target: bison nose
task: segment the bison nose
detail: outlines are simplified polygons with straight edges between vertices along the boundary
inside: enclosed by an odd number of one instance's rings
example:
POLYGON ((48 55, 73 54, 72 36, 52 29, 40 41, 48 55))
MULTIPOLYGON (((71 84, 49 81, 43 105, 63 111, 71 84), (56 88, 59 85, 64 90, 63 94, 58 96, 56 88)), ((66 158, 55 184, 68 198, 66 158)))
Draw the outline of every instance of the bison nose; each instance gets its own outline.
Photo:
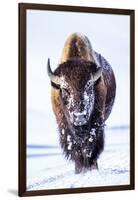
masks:
POLYGON ((74 113, 73 116, 74 116, 74 120, 77 122, 81 122, 85 120, 86 120, 86 114, 78 113, 74 113))

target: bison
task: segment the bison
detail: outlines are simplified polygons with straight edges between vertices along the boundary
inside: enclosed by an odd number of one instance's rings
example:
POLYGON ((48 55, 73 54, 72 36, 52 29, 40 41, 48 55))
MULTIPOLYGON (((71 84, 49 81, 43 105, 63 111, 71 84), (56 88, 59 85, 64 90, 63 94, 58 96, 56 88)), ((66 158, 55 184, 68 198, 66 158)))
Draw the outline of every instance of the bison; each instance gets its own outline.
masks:
POLYGON ((67 158, 75 162, 75 173, 79 173, 94 169, 98 169, 97 159, 104 148, 104 132, 105 122, 109 116, 111 112, 114 103, 116 90, 116 86, 115 77, 112 69, 110 65, 103 56, 94 51, 89 40, 85 35, 78 33, 72 33, 67 39, 65 43, 59 65, 53 73, 50 66, 50 61, 48 58, 47 67, 47 71, 51 81, 51 98, 53 111, 56 117, 57 122, 60 135, 60 143, 66 158, 67 158))

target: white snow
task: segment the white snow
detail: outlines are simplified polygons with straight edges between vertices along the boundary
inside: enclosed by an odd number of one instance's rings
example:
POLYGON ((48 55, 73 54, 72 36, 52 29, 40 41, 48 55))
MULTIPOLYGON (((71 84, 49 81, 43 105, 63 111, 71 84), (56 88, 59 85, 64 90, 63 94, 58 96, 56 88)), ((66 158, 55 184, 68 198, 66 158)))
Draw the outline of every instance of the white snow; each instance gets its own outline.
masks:
POLYGON ((90 137, 89 140, 89 142, 92 142, 93 140, 94 139, 90 137))
POLYGON ((63 135, 64 135, 65 131, 63 128, 61 132, 62 134, 63 135))
POLYGON ((95 129, 92 128, 90 132, 90 136, 91 135, 95 136, 95 129))
MULTIPOLYGON (((105 148, 98 161, 99 166, 99 170, 95 170, 84 173, 77 175, 74 172, 74 163, 65 159, 59 144, 57 140, 53 140, 54 136, 57 138, 57 132, 51 132, 46 144, 44 141, 38 142, 36 140, 34 145, 28 143, 27 152, 27 190, 31 191, 32 190, 50 189, 71 188, 85 187, 117 185, 122 185, 129 184, 130 177, 129 176, 130 171, 129 167, 130 163, 129 158, 129 128, 119 129, 106 129, 105 138, 105 148)), ((68 148, 71 149, 71 144, 70 142, 68 148)), ((40 133, 40 137, 43 135, 40 133)))
POLYGON ((63 75, 60 79, 60 87, 62 88, 66 88, 64 89, 68 88, 68 84, 65 80, 65 77, 63 75))
POLYGON ((68 143, 68 150, 71 150, 72 146, 72 142, 68 143))
POLYGON ((69 142, 71 138, 71 136, 69 134, 67 137, 67 141, 69 142))

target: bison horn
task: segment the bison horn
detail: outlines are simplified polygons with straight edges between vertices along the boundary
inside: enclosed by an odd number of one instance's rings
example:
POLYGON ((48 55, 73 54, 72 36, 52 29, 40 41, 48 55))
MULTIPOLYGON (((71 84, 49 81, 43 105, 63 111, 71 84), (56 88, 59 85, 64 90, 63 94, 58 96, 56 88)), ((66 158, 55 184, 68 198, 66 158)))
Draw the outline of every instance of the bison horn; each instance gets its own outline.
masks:
POLYGON ((49 76, 51 81, 57 85, 60 85, 60 77, 56 75, 55 76, 51 69, 50 64, 50 60, 48 57, 47 66, 47 70, 48 76, 49 76))
POLYGON ((102 74, 102 67, 100 67, 93 76, 93 80, 94 82, 98 80, 102 74))

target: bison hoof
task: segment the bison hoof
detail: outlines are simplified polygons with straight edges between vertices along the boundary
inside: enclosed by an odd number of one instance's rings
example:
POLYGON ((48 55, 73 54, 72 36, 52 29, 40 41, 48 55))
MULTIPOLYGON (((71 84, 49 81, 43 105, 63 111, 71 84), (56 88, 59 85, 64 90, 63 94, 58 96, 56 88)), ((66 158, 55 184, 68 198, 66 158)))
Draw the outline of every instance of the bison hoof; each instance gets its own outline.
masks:
POLYGON ((82 170, 78 169, 75 169, 75 174, 79 174, 83 171, 82 170))
POLYGON ((82 164, 75 163, 75 174, 77 174, 81 173, 83 169, 81 165, 82 164))
POLYGON ((98 170, 98 163, 96 162, 91 166, 91 170, 96 169, 98 170))
POLYGON ((75 164, 75 174, 85 173, 92 170, 98 170, 98 166, 97 162, 94 162, 93 165, 89 166, 91 167, 88 167, 84 166, 86 167, 79 166, 75 164))

